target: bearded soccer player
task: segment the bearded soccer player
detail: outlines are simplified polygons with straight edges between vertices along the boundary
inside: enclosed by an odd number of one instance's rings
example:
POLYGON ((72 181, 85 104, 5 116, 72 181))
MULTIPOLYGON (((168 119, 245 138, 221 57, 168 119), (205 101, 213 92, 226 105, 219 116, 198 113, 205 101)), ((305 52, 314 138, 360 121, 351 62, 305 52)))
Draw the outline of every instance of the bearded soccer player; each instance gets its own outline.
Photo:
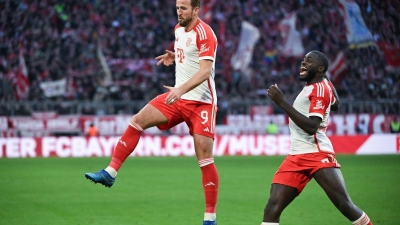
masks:
POLYGON ((174 29, 175 37, 174 52, 166 50, 166 53, 155 58, 159 61, 157 65, 163 64, 169 66, 175 63, 175 87, 163 86, 169 91, 158 96, 152 100, 132 118, 127 128, 119 140, 114 150, 110 164, 104 169, 96 173, 86 173, 85 177, 93 182, 102 184, 110 188, 114 183, 117 173, 130 154, 135 150, 143 130, 155 126, 164 131, 182 122, 186 122, 193 137, 195 152, 202 175, 202 182, 205 199, 205 209, 203 225, 216 225, 216 212, 219 178, 213 157, 213 148, 217 99, 214 80, 217 39, 211 27, 201 20, 198 16, 201 0, 176 0, 176 7, 178 22, 174 29))
POLYGON ((335 89, 329 79, 325 74, 329 66, 329 62, 326 56, 322 53, 318 51, 310 51, 305 57, 301 64, 300 73, 300 81, 305 81, 306 85, 297 97, 292 105, 286 101, 283 94, 277 85, 272 85, 268 90, 268 96, 279 106, 283 109, 290 118, 289 125, 291 140, 291 147, 288 155, 278 169, 273 178, 268 202, 264 210, 264 215, 262 225, 278 225, 281 214, 286 207, 298 196, 309 181, 314 178, 327 195, 336 208, 354 225, 372 225, 371 221, 365 212, 364 212, 353 203, 346 189, 344 180, 340 169, 340 165, 335 158, 335 153, 331 143, 325 132, 327 128, 330 111, 334 111, 338 110, 339 100, 335 89))

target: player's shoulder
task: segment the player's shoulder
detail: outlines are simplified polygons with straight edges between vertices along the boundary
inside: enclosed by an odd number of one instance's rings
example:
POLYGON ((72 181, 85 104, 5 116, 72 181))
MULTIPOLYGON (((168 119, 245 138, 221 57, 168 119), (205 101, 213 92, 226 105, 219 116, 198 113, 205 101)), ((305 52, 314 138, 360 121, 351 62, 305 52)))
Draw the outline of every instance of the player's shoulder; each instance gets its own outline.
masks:
POLYGON ((210 25, 209 25, 200 19, 199 18, 196 24, 193 29, 193 31, 194 31, 198 34, 200 38, 209 38, 213 37, 216 38, 214 34, 214 32, 210 25))
POLYGON ((174 31, 175 31, 180 28, 182 27, 179 25, 179 23, 175 26, 174 31))
POLYGON ((209 30, 213 31, 212 30, 211 26, 202 20, 200 19, 199 18, 195 26, 196 27, 203 27, 205 29, 209 30))
POLYGON ((196 24, 194 28, 198 30, 200 30, 200 29, 205 31, 208 32, 212 32, 213 34, 213 30, 210 25, 206 23, 200 19, 198 19, 198 22, 196 24))
POLYGON ((331 88, 327 82, 324 81, 326 80, 322 80, 322 81, 312 84, 313 88, 313 92, 318 96, 320 97, 329 96, 330 91, 331 93, 331 88))

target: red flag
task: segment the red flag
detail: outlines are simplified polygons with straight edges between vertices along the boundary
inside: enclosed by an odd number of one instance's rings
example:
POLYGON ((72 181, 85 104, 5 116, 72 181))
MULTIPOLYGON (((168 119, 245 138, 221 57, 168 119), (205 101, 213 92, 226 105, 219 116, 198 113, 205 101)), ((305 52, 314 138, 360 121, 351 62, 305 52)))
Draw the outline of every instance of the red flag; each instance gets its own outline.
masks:
POLYGON ((216 2, 216 0, 204 0, 202 4, 203 5, 200 13, 200 17, 205 23, 209 24, 211 22, 212 18, 212 9, 216 2))
POLYGON ((383 51, 384 52, 387 65, 386 64, 386 69, 390 71, 400 69, 400 48, 396 46, 389 43, 384 42, 380 41, 381 42, 377 42, 378 45, 383 51))
POLYGON ((27 68, 25 62, 25 60, 23 54, 23 49, 20 49, 19 54, 19 64, 17 74, 17 80, 15 84, 15 92, 17 100, 21 100, 25 98, 27 95, 29 91, 29 84, 27 68))
POLYGON ((330 74, 330 78, 333 83, 333 84, 337 85, 340 84, 341 80, 345 77, 347 70, 348 67, 345 59, 344 54, 341 50, 336 56, 334 60, 330 62, 330 67, 329 65, 328 73, 330 74))

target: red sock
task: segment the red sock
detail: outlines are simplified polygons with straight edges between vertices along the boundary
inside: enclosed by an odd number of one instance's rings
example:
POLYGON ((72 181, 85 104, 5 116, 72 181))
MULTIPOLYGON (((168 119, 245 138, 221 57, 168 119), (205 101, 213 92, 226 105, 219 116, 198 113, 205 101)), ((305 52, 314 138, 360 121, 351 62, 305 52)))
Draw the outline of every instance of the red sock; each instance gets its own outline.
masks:
POLYGON ((119 170, 123 163, 129 155, 133 152, 137 145, 139 141, 141 133, 143 130, 141 127, 131 120, 131 121, 127 128, 119 140, 117 144, 114 149, 111 162, 110 162, 109 166, 113 168, 117 171, 119 170))
POLYGON ((206 209, 205 213, 215 213, 216 211, 216 206, 217 202, 218 192, 219 179, 218 174, 213 158, 207 158, 209 159, 200 160, 199 163, 202 173, 202 181, 205 197, 206 209))

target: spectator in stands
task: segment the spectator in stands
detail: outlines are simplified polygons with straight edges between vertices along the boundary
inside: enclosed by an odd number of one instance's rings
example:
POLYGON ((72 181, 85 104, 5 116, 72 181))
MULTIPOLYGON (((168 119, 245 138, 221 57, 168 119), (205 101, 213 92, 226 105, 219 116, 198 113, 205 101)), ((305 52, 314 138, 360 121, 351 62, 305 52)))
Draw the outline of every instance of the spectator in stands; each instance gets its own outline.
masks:
POLYGON ((97 128, 92 122, 87 130, 86 135, 89 137, 95 137, 99 136, 99 133, 97 128))
MULTIPOLYGON (((19 64, 18 49, 24 49, 30 86, 29 94, 25 100, 36 101, 55 101, 60 97, 65 100, 90 101, 143 99, 148 101, 164 89, 159 84, 174 79, 172 68, 158 68, 154 65, 142 62, 152 57, 153 53, 160 54, 171 45, 172 36, 168 30, 174 27, 173 14, 175 1, 171 0, 161 1, 168 7, 159 7, 161 0, 113 1, 53 1, 28 1, 16 0, 0 2, 0 96, 1 102, 12 102, 17 100, 11 89, 17 81, 16 76, 19 64), (60 80, 64 78, 69 79, 67 90, 62 96, 46 97, 40 87, 40 82, 60 80), (112 74, 112 84, 104 83, 105 69, 98 59, 102 52, 112 74), (119 87, 117 93, 111 90, 119 87), (98 46, 103 50, 98 53, 98 46)), ((262 100, 266 95, 259 95, 254 91, 266 85, 264 81, 274 81, 286 92, 289 101, 293 100, 297 91, 301 88, 292 75, 302 59, 288 58, 278 56, 268 60, 264 59, 266 51, 278 50, 282 40, 278 26, 279 21, 294 10, 297 14, 296 30, 300 31, 305 51, 318 48, 332 58, 340 51, 344 52, 349 71, 338 88, 341 99, 355 99, 361 97, 373 100, 385 98, 392 99, 399 95, 400 79, 399 71, 388 70, 384 56, 376 46, 357 49, 349 49, 347 44, 344 23, 336 0, 316 1, 285 1, 273 0, 267 3, 260 0, 249 1, 233 0, 228 2, 217 1, 212 9, 211 25, 218 36, 225 36, 219 47, 224 50, 217 54, 216 67, 216 78, 222 94, 226 98, 262 100), (241 27, 240 20, 247 20, 263 31, 254 51, 249 78, 229 68, 229 59, 236 49, 241 27), (310 13, 314 17, 309 19, 310 13)), ((388 42, 395 46, 400 46, 400 13, 400 4, 396 4, 392 1, 364 1, 357 1, 366 24, 376 40, 388 42)), ((394 114, 399 112, 399 107, 383 106, 382 113, 394 114)), ((368 113, 371 109, 358 108, 359 112, 368 113)))
POLYGON ((368 129, 368 125, 365 121, 364 119, 361 119, 358 124, 357 126, 357 130, 359 134, 367 134, 369 133, 368 129))
POLYGON ((400 121, 398 120, 398 116, 395 116, 391 122, 390 125, 390 129, 391 133, 400 133, 400 121))
POLYGON ((271 120, 269 124, 266 127, 267 134, 275 135, 278 134, 278 127, 276 123, 275 123, 271 120))

